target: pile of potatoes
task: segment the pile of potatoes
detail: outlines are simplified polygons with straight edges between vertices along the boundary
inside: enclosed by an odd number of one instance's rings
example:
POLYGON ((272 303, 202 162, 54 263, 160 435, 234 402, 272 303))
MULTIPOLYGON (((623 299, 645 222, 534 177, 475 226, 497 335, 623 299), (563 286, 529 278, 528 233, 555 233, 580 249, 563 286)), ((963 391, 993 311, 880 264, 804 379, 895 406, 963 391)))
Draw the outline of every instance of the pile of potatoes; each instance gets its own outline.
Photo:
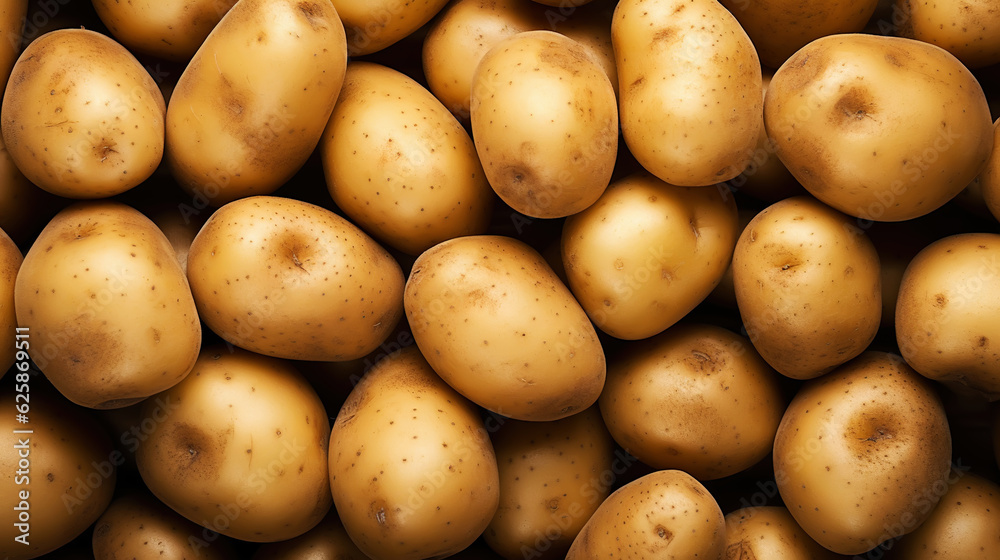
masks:
POLYGON ((5 558, 411 559, 440 558, 968 559, 1000 557, 1000 179, 1000 13, 992 2, 707 0, 5 0, 0 15, 0 368, 6 370, 0 395, 0 553, 5 558))

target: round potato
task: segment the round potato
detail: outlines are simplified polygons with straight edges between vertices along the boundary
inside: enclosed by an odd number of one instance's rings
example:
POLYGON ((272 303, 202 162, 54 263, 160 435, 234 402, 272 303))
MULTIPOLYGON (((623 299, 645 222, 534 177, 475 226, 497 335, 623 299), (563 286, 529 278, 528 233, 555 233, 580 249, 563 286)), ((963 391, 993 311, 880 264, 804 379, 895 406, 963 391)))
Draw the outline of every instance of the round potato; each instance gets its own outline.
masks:
POLYGON ((244 0, 236 4, 216 26, 188 64, 173 90, 166 116, 166 161, 175 180, 195 199, 217 206, 241 197, 271 193, 291 178, 304 164, 318 144, 342 86, 347 59, 344 29, 336 10, 328 0, 244 0))
POLYGON ((182 61, 189 60, 215 26, 234 4, 237 0, 176 0, 172 1, 152 0, 131 0, 124 2, 117 0, 92 0, 95 11, 114 37, 130 49, 169 60, 182 61))
POLYGON ((369 557, 364 554, 350 538, 337 515, 335 510, 331 510, 327 517, 315 527, 306 533, 290 540, 273 543, 266 543, 260 546, 253 556, 253 560, 369 560, 369 557))
POLYGON ((664 181, 678 186, 705 186, 732 179, 741 173, 751 159, 761 126, 762 74, 755 48, 733 15, 715 0, 622 0, 617 6, 611 29, 619 81, 621 128, 627 147, 643 167, 664 181))
POLYGON ((777 153, 792 175, 815 197, 842 212, 865 220, 900 221, 922 216, 942 206, 967 186, 982 171, 993 146, 992 120, 985 95, 978 81, 955 57, 938 47, 910 39, 858 34, 842 34, 817 39, 795 53, 777 70, 765 95, 764 118, 767 132, 775 143, 777 153))
POLYGON ((1000 63, 1000 11, 992 0, 964 0, 960 2, 933 2, 926 0, 895 0, 893 19, 901 22, 898 32, 901 36, 915 39, 941 47, 957 57, 968 68, 980 68, 1000 63))
POLYGON ((16 347, 14 333, 18 324, 15 311, 15 282, 23 257, 19 249, 6 233, 0 228, 0 332, 8 333, 0 346, 0 377, 3 377, 14 362, 16 347))
POLYGON ((45 34, 29 44, 14 67, 3 98, 1 124, 4 143, 15 164, 33 184, 55 194, 72 198, 104 198, 129 190, 147 179, 159 165, 164 151, 164 122, 165 104, 161 93, 152 78, 127 49, 105 35, 84 29, 62 29, 45 34))
POLYGON ((836 560, 842 557, 822 547, 801 529, 785 507, 775 506, 747 507, 731 512, 725 516, 727 531, 727 560, 779 559, 784 560, 836 560))
POLYGON ((607 75, 591 53, 579 43, 563 35, 549 31, 528 31, 498 42, 484 56, 475 71, 470 108, 473 137, 489 183, 500 197, 515 210, 530 217, 559 218, 580 212, 595 202, 608 186, 617 156, 618 140, 618 115, 615 94, 607 75))
POLYGON ((449 0, 420 0, 416 1, 392 0, 332 0, 346 27, 348 52, 353 56, 360 56, 382 50, 409 35, 428 22, 447 4, 449 0))
POLYGON ((454 237, 484 233, 489 223, 494 197, 471 139, 465 129, 432 94, 406 75, 382 65, 353 61, 348 67, 343 88, 323 137, 321 152, 327 186, 335 203, 353 221, 378 240, 411 255, 417 255, 438 243, 454 237))
POLYGON ((566 556, 566 560, 606 558, 645 560, 651 558, 694 558, 710 560, 723 560, 726 549, 726 531, 723 514, 716 501, 703 485, 686 473, 676 470, 662 470, 646 475, 619 488, 605 500, 580 532, 566 556))
POLYGON ((494 451, 476 407, 451 389, 435 374, 416 348, 408 347, 379 361, 358 383, 342 407, 333 426, 330 443, 329 477, 335 503, 348 534, 362 551, 375 560, 415 560, 447 557, 471 545, 487 526, 498 506, 499 478, 494 451))
POLYGON ((982 195, 986 205, 989 210, 996 219, 1000 221, 1000 118, 994 122, 994 145, 987 164, 979 178, 982 195))
POLYGON ((182 382, 143 404, 142 418, 163 419, 137 448, 136 462, 144 483, 157 498, 187 519, 217 533, 249 542, 271 542, 285 540, 301 535, 319 523, 332 506, 328 474, 329 419, 319 397, 303 377, 286 362, 236 349, 205 348, 190 375, 182 382))
POLYGON ((912 532, 928 517, 940 497, 934 489, 947 482, 951 458, 951 436, 945 410, 930 384, 905 364, 898 356, 870 351, 823 377, 804 384, 783 415, 774 443, 774 476, 782 499, 799 525, 822 546, 840 554, 863 554, 885 541, 912 532))
POLYGON ((863 352, 875 337, 881 319, 881 281, 879 260, 873 244, 859 228, 854 227, 849 218, 808 196, 785 199, 763 210, 745 228, 737 243, 732 263, 735 292, 741 316, 750 339, 763 358, 781 374, 797 379, 816 378, 863 352))
POLYGON ((991 233, 950 235, 921 250, 906 268, 899 290, 896 308, 896 337, 902 355, 917 372, 934 380, 962 385, 977 391, 994 401, 1000 399, 1000 354, 995 348, 1000 342, 1000 234, 991 233))
POLYGON ((566 219, 562 234, 561 251, 569 288, 599 329, 618 338, 631 340, 647 338, 665 330, 694 309, 716 286, 729 265, 738 235, 738 216, 734 201, 727 188, 694 188, 673 186, 643 172, 612 183, 595 205, 566 219))
POLYGON ((117 408, 136 403, 183 380, 196 362, 201 343, 201 329, 198 313, 187 281, 165 236, 149 219, 129 206, 108 200, 76 204, 58 214, 40 234, 25 256, 15 284, 15 307, 19 324, 32 330, 33 361, 58 390, 74 403, 93 408, 117 408))
POLYGON ((502 236, 470 236, 446 241, 425 252, 415 262, 405 288, 404 307, 415 341, 435 371, 453 388, 480 406, 515 419, 536 421, 555 420, 581 411, 595 403, 604 385, 606 370, 605 354, 592 324, 570 292, 538 253, 522 242, 502 236))

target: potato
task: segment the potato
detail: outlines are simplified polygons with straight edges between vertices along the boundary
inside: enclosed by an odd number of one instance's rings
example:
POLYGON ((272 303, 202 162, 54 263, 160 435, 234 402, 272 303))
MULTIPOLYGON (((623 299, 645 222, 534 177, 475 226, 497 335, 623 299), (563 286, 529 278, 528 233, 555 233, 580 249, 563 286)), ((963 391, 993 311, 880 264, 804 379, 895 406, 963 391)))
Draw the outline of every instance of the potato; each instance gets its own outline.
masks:
POLYGON ((786 508, 778 506, 767 506, 763 507, 747 507, 731 512, 725 516, 727 531, 727 559, 736 560, 772 559, 793 560, 835 560, 841 557, 821 546, 805 533, 790 514, 786 508))
MULTIPOLYGON (((17 372, 15 384, 0 391, 0 407, 9 412, 0 416, 0 428, 5 434, 6 443, 0 452, 0 506, 4 512, 0 526, 1 552, 7 560, 22 560, 41 557, 75 539, 97 520, 111 501, 117 478, 116 466, 123 459, 113 452, 107 434, 86 411, 67 402, 55 392, 45 390, 40 379, 30 379, 28 373, 17 372), (30 404, 27 424, 15 422, 15 405, 30 404), (32 430, 30 434, 17 433, 18 430, 32 430)), ((34 342, 35 334, 32 330, 30 342, 34 342)))
POLYGON ((765 458, 770 451, 785 403, 780 391, 777 374, 766 364, 743 337, 719 327, 700 324, 680 324, 649 340, 624 346, 622 358, 610 366, 606 385, 599 402, 607 426, 615 440, 627 451, 644 463, 658 469, 677 468, 701 480, 721 478, 745 470, 765 458))
POLYGON ((203 528, 185 519, 144 491, 122 495, 115 499, 94 525, 92 544, 94 557, 105 560, 133 560, 139 558, 161 558, 174 559, 197 558, 201 560, 231 560, 237 558, 231 546, 224 540, 214 539, 210 542, 205 539, 203 528))
POLYGON ((901 36, 932 44, 947 50, 970 68, 981 68, 1000 63, 1000 12, 992 0, 964 0, 960 2, 932 2, 925 0, 895 0, 893 17, 901 22, 898 32, 901 36))
POLYGON ((573 416, 550 422, 507 421, 492 438, 500 475, 500 500, 498 508, 483 536, 488 546, 508 560, 541 559, 562 559, 582 527, 611 492, 604 477, 613 475, 614 443, 605 426, 598 408, 592 407, 573 416))
POLYGON ((425 252, 415 262, 404 290, 404 308, 417 345, 435 371, 455 390, 479 405, 510 418, 533 421, 556 420, 584 410, 596 402, 605 382, 606 366, 604 351, 591 322, 568 290, 538 253, 522 242, 502 236, 470 236, 446 241, 425 252))
POLYGON ((569 287, 598 328, 615 337, 632 340, 647 338, 665 330, 694 309, 716 286, 729 265, 738 235, 738 219, 736 205, 728 189, 679 187, 665 183, 650 175, 643 173, 615 181, 594 205, 566 220, 562 234, 561 250, 569 287))
POLYGON ((449 0, 421 0, 417 1, 401 0, 368 0, 360 2, 356 0, 332 0, 346 27, 348 52, 353 56, 365 55, 384 49, 409 35, 428 22, 447 4, 449 0))
POLYGON ((15 304, 14 293, 16 276, 23 260, 23 256, 17 246, 4 231, 0 228, 0 332, 7 333, 0 346, 0 378, 4 375, 14 362, 15 356, 15 339, 13 334, 18 324, 15 312, 15 304))
POLYGON ((557 218, 580 212, 595 202, 608 186, 617 156, 618 116, 614 90, 606 74, 591 52, 572 39, 552 31, 528 31, 498 42, 484 56, 475 71, 470 108, 473 138, 489 182, 501 199, 517 211, 530 217, 557 218))
POLYGON ((358 547, 351 540, 335 511, 331 510, 327 517, 311 530, 298 537, 285 541, 264 544, 259 547, 253 556, 253 560, 368 560, 368 556, 364 555, 358 547))
POLYGON ((794 53, 809 42, 824 36, 862 31, 874 12, 879 0, 854 0, 846 2, 830 2, 819 0, 798 1, 788 0, 720 0, 721 4, 731 11, 752 40, 762 63, 776 69, 794 53))
POLYGON ((905 364, 898 356, 870 351, 821 378, 805 383, 783 415, 774 443, 774 472, 780 496, 797 522, 817 543, 839 554, 862 554, 887 540, 911 532, 929 516, 940 496, 933 489, 947 480, 951 457, 951 437, 945 410, 930 384, 905 364))
POLYGON ((471 545, 484 530, 498 506, 499 482, 496 457, 477 409, 440 380, 415 348, 409 347, 382 359, 362 378, 341 409, 331 431, 329 473, 335 506, 351 539, 367 555, 377 560, 414 560, 449 556, 471 545))
POLYGON ((945 237, 923 249, 907 266, 900 286, 896 309, 896 337, 902 355, 917 372, 934 380, 962 385, 981 393, 992 401, 1000 399, 1000 357, 994 345, 1000 344, 1000 233, 969 233, 945 237))
POLYGON ((125 2, 114 0, 93 0, 94 9, 113 36, 130 49, 169 60, 188 61, 218 22, 236 2, 236 0, 176 0, 167 2, 155 0, 132 0, 125 2))
POLYGON ((14 66, 3 100, 1 125, 4 142, 13 161, 32 183, 55 194, 72 198, 104 198, 129 190, 147 179, 160 163, 164 148, 164 100, 152 77, 124 47, 102 34, 82 29, 64 29, 48 33, 30 43, 14 66))
POLYGON ((1000 525, 1000 486, 986 478, 973 473, 953 471, 940 502, 925 522, 913 532, 907 535, 894 545, 888 557, 910 560, 924 560, 944 558, 958 558, 972 560, 988 560, 1000 557, 1000 534, 997 530, 1000 525))
POLYGON ((191 291, 168 241, 150 220, 129 206, 111 201, 79 202, 56 215, 28 250, 15 282, 15 307, 19 324, 31 330, 34 362, 58 390, 72 402, 92 408, 120 408, 169 388, 184 379, 195 363, 201 344, 201 326, 191 291))
POLYGON ((1000 118, 994 122, 994 140, 993 149, 989 158, 988 162, 979 178, 981 191, 986 205, 989 210, 996 219, 1000 221, 1000 118))
POLYGON ((754 46, 732 14, 714 0, 622 0, 616 7, 612 33, 619 83, 621 129, 628 148, 643 167, 664 181, 679 186, 705 186, 732 179, 741 173, 751 159, 761 125, 762 78, 760 65, 754 46))
POLYGON ((227 13, 193 56, 173 91, 166 117, 166 161, 177 182, 196 199, 218 206, 237 198, 274 192, 300 169, 318 144, 342 85, 347 56, 343 25, 329 1, 301 0, 242 0, 227 13))
POLYGON ((329 210, 293 199, 261 196, 237 200, 214 212, 192 243, 188 257, 188 275, 202 321, 225 340, 248 350, 275 357, 304 360, 344 361, 366 356, 387 337, 402 315, 403 274, 394 258, 357 227, 329 210))
POLYGON ((600 2, 584 6, 582 0, 548 0, 557 3, 558 10, 545 9, 545 17, 551 30, 558 32, 576 41, 589 50, 594 58, 604 70, 617 96, 619 87, 615 57, 611 35, 611 24, 613 20, 614 6, 600 2), (574 1, 578 3, 577 8, 566 4, 574 1))
POLYGON ((767 132, 775 143, 778 156, 797 180, 814 196, 841 212, 867 220, 900 221, 919 217, 937 209, 964 189, 983 169, 993 145, 989 107, 979 81, 953 56, 938 47, 910 39, 846 33, 817 39, 795 53, 776 71, 765 97, 764 116, 767 132))
POLYGON ((321 152, 327 187, 335 203, 357 224, 380 241, 411 255, 417 255, 439 242, 458 236, 484 233, 488 225, 494 198, 473 143, 465 129, 432 94, 406 75, 379 64, 354 62, 349 65, 341 93, 323 137, 321 152))
POLYGON ((880 324, 881 310, 880 266, 876 250, 867 236, 844 215, 807 196, 784 199, 763 210, 746 227, 738 240, 733 258, 733 279, 739 310, 750 339, 763 358, 781 374, 797 379, 808 379, 820 376, 863 352, 874 338, 880 324))
POLYGON ((721 560, 725 557, 726 531, 723 515, 716 501, 703 485, 686 473, 676 470, 662 470, 644 476, 621 487, 602 503, 577 537, 567 555, 565 560, 579 560, 605 558, 638 559, 661 558, 670 559, 693 558, 712 560, 721 560))
POLYGON ((176 206, 166 205, 151 209, 149 217, 165 235, 172 247, 183 272, 187 276, 187 263, 191 245, 197 234, 203 226, 208 216, 202 214, 188 215, 182 212, 178 212, 176 206))
POLYGON ((302 376, 288 362, 222 346, 205 348, 189 376, 182 382, 143 404, 143 418, 163 419, 138 447, 135 460, 143 480, 155 496, 186 519, 220 534, 251 542, 271 542, 289 539, 305 533, 320 522, 332 505, 328 474, 329 419, 320 399, 302 376), (169 407, 166 415, 156 407, 169 407))
POLYGON ((27 12, 28 0, 7 0, 0 8, 0 85, 1 92, 7 83, 11 70, 20 52, 24 23, 27 12))

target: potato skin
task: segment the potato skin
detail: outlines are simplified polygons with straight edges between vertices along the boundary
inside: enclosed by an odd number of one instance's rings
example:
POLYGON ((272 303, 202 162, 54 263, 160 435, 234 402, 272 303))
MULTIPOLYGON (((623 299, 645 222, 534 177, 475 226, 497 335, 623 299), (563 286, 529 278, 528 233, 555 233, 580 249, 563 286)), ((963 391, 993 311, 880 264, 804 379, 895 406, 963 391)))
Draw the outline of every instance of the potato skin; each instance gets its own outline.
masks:
POLYGON ((463 127, 432 94, 406 75, 387 67, 372 63, 352 62, 348 67, 343 88, 324 134, 321 151, 327 187, 335 203, 356 223, 375 238, 408 254, 417 255, 439 242, 458 236, 484 233, 489 223, 494 197, 471 139, 463 127))
POLYGON ((939 381, 963 385, 981 393, 992 401, 1000 399, 1000 356, 994 346, 1000 343, 1000 234, 986 233, 969 233, 945 237, 924 248, 907 266, 900 286, 896 309, 896 335, 900 350, 907 363, 924 376, 939 381))
POLYGON ((1000 117, 994 123, 994 142, 992 151, 988 161, 980 177, 980 186, 985 203, 991 214, 998 220, 1000 220, 1000 117))
POLYGON ((470 236, 446 241, 425 252, 415 262, 405 288, 404 307, 416 343, 435 371, 460 393, 481 406, 514 419, 537 421, 555 420, 583 410, 595 403, 604 385, 606 370, 605 356, 597 334, 582 308, 540 255, 521 241, 501 236, 470 236))
POLYGON ((913 531, 931 513, 939 497, 931 490, 947 480, 951 459, 951 436, 945 410, 930 384, 897 356, 878 352, 868 352, 830 373, 803 385, 784 414, 774 442, 774 468, 778 490, 789 511, 802 528, 822 546, 840 554, 862 554, 888 539, 913 531))
POLYGON ((360 2, 356 0, 332 0, 343 21, 346 30, 348 51, 351 56, 359 56, 376 52, 389 46, 409 35, 428 22, 447 4, 449 0, 368 0, 360 2))
POLYGON ((471 545, 486 527, 498 506, 499 482, 495 453, 477 409, 449 387, 435 374, 416 348, 409 347, 380 360, 357 384, 339 412, 331 433, 329 473, 334 500, 348 534, 363 552, 376 560, 415 560, 449 556, 471 545))
POLYGON ((95 11, 114 37, 130 49, 174 61, 188 61, 215 26, 234 4, 237 0, 185 0, 166 2, 159 0, 130 0, 126 3, 115 0, 92 0, 95 11))
POLYGON ((775 143, 777 153, 793 176, 816 198, 846 214, 873 221, 902 221, 922 216, 942 206, 967 186, 982 171, 993 146, 990 111, 980 83, 955 57, 938 47, 910 39, 859 34, 844 34, 819 38, 796 52, 777 70, 765 95, 764 114, 766 130, 775 143))
POLYGON ((628 148, 643 167, 664 181, 679 186, 705 186, 732 179, 741 173, 752 157, 761 125, 762 74, 755 48, 735 18, 715 0, 621 0, 616 8, 611 30, 619 82, 621 129, 628 148))
POLYGON ((566 556, 566 560, 581 560, 605 558, 638 559, 661 558, 665 560, 677 560, 695 558, 710 560, 722 560, 725 554, 726 534, 723 514, 714 498, 703 485, 686 473, 676 470, 660 470, 644 476, 621 487, 605 500, 580 532, 566 556))
POLYGON ((808 196, 784 199, 763 210, 746 226, 737 243, 732 264, 737 303, 750 339, 763 358, 781 374, 797 379, 810 379, 821 375, 863 352, 875 337, 881 318, 881 282, 879 260, 874 246, 863 232, 852 224, 849 218, 808 196))
POLYGON ((56 215, 34 242, 25 257, 15 283, 15 306, 19 325, 30 328, 34 362, 58 390, 71 401, 92 408, 117 408, 127 406, 168 388, 184 379, 196 361, 201 343, 201 326, 190 288, 171 247, 161 231, 146 217, 129 206, 111 201, 79 202, 56 215))
POLYGON ((948 51, 959 59, 968 68, 982 68, 1000 62, 1000 12, 992 0, 964 0, 960 2, 931 2, 927 0, 894 0, 894 20, 900 21, 899 35, 935 45, 948 51))
POLYGON ((124 47, 102 34, 82 29, 62 29, 42 35, 29 44, 14 67, 4 95, 0 123, 6 148, 17 166, 32 183, 54 194, 81 199, 109 197, 131 189, 149 177, 160 163, 164 148, 164 100, 152 77, 124 47))
POLYGON ((344 361, 362 357, 373 350, 388 336, 402 315, 403 274, 393 257, 360 229, 327 209, 297 200, 262 195, 231 202, 215 212, 192 242, 188 258, 188 277, 202 320, 215 332, 232 344, 269 356, 301 360, 344 361))
POLYGON ((225 15, 194 55, 174 88, 166 117, 166 161, 177 182, 191 195, 216 207, 241 197, 272 193, 298 171, 318 144, 342 86, 347 56, 343 26, 334 7, 326 0, 242 0, 225 15))
POLYGON ((725 516, 727 531, 727 560, 781 559, 786 560, 834 560, 846 558, 822 547, 803 531, 785 507, 774 506, 748 507, 731 512, 725 516))
POLYGON ((15 281, 20 267, 23 261, 23 257, 19 249, 6 233, 0 228, 0 332, 8 334, 0 347, 0 378, 2 378, 14 362, 15 358, 15 346, 14 329, 18 326, 15 309, 15 281))
POLYGON ((644 173, 614 181, 593 206, 566 219, 561 238, 561 253, 569 287, 598 328, 615 337, 630 340, 647 338, 665 330, 687 314, 711 292, 727 269, 738 237, 738 216, 734 200, 727 189, 676 187, 644 173))

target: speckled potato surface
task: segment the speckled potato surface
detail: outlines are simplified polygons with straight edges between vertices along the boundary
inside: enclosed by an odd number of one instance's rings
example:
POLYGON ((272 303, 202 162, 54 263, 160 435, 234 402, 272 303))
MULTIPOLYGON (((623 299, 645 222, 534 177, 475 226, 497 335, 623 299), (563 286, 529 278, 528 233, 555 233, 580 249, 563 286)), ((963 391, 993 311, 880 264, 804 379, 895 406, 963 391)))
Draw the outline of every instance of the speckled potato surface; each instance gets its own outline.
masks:
POLYGON ((1000 62, 1000 10, 992 0, 965 0, 949 2, 939 2, 928 0, 894 0, 894 24, 897 20, 901 23, 896 31, 899 35, 929 43, 949 51, 970 68, 981 68, 1000 62))

